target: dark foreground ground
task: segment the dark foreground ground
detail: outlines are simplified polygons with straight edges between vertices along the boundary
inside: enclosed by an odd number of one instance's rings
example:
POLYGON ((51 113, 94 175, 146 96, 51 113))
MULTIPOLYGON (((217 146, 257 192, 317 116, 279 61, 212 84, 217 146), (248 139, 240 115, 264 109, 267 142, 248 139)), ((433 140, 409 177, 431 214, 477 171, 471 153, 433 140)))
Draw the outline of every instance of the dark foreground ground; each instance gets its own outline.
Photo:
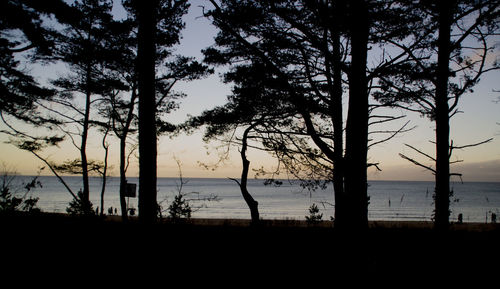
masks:
MULTIPOLYGON (((395 280, 406 280, 404 288, 417 282, 435 284, 438 279, 460 283, 464 280, 486 281, 498 285, 500 273, 500 227, 493 225, 470 224, 456 225, 447 233, 435 232, 429 223, 376 222, 370 224, 370 229, 364 232, 341 232, 333 229, 328 222, 318 226, 307 226, 304 222, 290 221, 269 221, 258 227, 249 226, 248 221, 214 220, 196 220, 187 224, 177 224, 165 223, 147 226, 134 222, 124 224, 112 218, 102 219, 85 219, 53 214, 44 214, 37 216, 0 216, 0 252, 3 278, 19 274, 27 278, 15 279, 25 283, 34 280, 58 283, 64 280, 65 287, 101 283, 103 279, 124 282, 140 279, 150 283, 181 281, 182 286, 199 282, 213 285, 229 282, 234 288, 249 287, 251 283, 261 284, 257 288, 268 288, 269 282, 292 284, 301 281, 311 282, 306 288, 313 288, 316 282, 327 283, 350 278, 351 282, 369 283, 373 282, 389 284, 395 280)), ((148 286, 141 282, 139 288, 168 287, 173 286, 148 286)))

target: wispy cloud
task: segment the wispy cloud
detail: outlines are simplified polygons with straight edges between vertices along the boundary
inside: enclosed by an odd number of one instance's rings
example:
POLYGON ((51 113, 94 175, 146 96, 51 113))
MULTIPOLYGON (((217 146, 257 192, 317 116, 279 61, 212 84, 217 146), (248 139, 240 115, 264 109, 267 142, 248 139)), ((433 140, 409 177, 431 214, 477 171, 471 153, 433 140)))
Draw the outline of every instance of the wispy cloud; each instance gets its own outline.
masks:
MULTIPOLYGON (((479 162, 462 163, 453 165, 451 169, 452 172, 462 174, 462 178, 464 182, 472 182, 476 181, 487 182, 500 182, 500 159, 479 162)), ((433 181, 433 175, 424 169, 409 164, 407 165, 401 165, 382 167, 382 172, 369 171, 369 179, 380 180, 408 180, 429 181, 433 181)))

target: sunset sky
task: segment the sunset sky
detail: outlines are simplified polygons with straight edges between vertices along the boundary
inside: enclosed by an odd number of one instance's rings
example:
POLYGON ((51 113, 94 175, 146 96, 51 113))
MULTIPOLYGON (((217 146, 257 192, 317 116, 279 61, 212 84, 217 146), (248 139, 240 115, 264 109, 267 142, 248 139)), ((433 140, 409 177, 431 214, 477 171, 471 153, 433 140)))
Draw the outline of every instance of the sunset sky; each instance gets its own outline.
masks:
MULTIPOLYGON (((500 90, 500 71, 494 71, 483 77, 472 93, 463 97, 459 106, 462 113, 455 115, 451 122, 451 137, 456 145, 462 145, 479 142, 491 138, 495 138, 490 142, 483 145, 455 152, 452 160, 460 159, 465 161, 452 166, 452 172, 462 173, 464 181, 500 181, 500 93, 492 90, 500 90)), ((380 180, 433 180, 431 173, 415 166, 399 157, 399 152, 420 160, 425 163, 431 164, 403 145, 407 143, 434 156, 434 146, 431 142, 434 138, 434 124, 427 119, 416 114, 395 110, 391 110, 394 115, 406 114, 411 126, 418 126, 413 130, 401 135, 388 142, 372 148, 369 152, 369 162, 380 163, 381 172, 369 169, 369 179, 380 180)), ((184 177, 239 177, 241 165, 237 149, 233 147, 230 160, 214 171, 203 168, 198 163, 216 163, 218 159, 215 148, 221 144, 216 142, 207 144, 202 141, 202 133, 198 132, 190 136, 184 135, 175 138, 163 137, 158 141, 158 177, 175 177, 178 173, 175 158, 181 161, 184 177)), ((175 124, 185 120, 188 115, 196 115, 205 110, 224 103, 231 90, 230 85, 223 84, 220 79, 221 70, 216 70, 215 74, 207 78, 177 85, 174 90, 186 93, 187 97, 180 103, 180 109, 166 118, 175 124)), ((183 37, 176 53, 202 59, 200 50, 213 44, 216 30, 207 19, 203 18, 201 5, 209 7, 206 1, 191 1, 190 13, 185 16, 186 28, 182 33, 183 37)), ((0 134, 0 162, 14 169, 21 174, 35 174, 42 163, 29 153, 20 150, 9 144, 4 143, 9 137, 0 134)), ((45 150, 43 154, 56 162, 78 157, 78 151, 67 142, 59 148, 45 150)), ((265 167, 270 168, 276 165, 276 161, 266 153, 250 150, 247 154, 253 168, 265 167)), ((58 75, 61 66, 33 67, 32 72, 40 82, 58 75)), ((89 139, 89 158, 102 159, 103 154, 99 137, 89 139)), ((110 140, 112 175, 118 176, 118 141, 114 139, 110 140)), ((137 159, 127 173, 132 177, 138 176, 137 159)), ((491 59, 499 58, 498 47, 491 59)), ((125 12, 118 8, 114 14, 118 16, 125 12)), ((500 45, 500 38, 495 42, 500 45)), ((49 174, 48 169, 43 174, 49 174)))

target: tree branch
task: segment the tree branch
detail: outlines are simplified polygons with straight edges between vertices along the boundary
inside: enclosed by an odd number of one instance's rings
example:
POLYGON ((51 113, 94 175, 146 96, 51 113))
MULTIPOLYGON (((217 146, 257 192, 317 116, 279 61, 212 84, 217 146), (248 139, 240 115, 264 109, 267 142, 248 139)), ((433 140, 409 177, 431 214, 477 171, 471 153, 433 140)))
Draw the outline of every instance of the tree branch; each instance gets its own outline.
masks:
POLYGON ((236 182, 238 185, 239 186, 241 186, 241 184, 237 179, 228 177, 228 179, 229 179, 236 182))
POLYGON ((399 156, 404 159, 409 161, 416 165, 431 171, 434 175, 436 172, 436 171, 430 167, 422 164, 419 162, 400 153, 399 156))
POLYGON ((485 144, 493 140, 493 138, 492 138, 487 139, 487 140, 472 144, 465 145, 461 146, 450 146, 450 149, 463 149, 471 147, 479 146, 480 145, 485 144))
POLYGON ((436 159, 433 157, 425 153, 420 150, 419 150, 412 146, 407 144, 404 145, 406 146, 425 156, 429 158, 431 160, 435 162, 436 162, 436 159))

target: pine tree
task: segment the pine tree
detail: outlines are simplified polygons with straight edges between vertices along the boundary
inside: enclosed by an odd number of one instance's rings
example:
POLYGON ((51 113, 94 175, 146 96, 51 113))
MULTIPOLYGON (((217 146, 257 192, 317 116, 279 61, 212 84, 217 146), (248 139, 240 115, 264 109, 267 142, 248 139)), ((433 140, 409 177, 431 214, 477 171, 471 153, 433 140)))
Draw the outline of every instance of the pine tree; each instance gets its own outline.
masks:
MULTIPOLYGON (((122 84, 106 94, 107 105, 100 111, 103 116, 111 119, 114 133, 120 140, 120 199, 122 210, 122 217, 126 220, 127 214, 125 195, 127 181, 126 176, 126 169, 128 165, 127 148, 127 139, 138 132, 137 123, 137 105, 139 100, 137 61, 138 45, 137 32, 138 28, 137 7, 133 1, 127 1, 123 4, 129 14, 126 20, 115 22, 109 27, 110 31, 107 45, 109 50, 108 73, 113 80, 122 84)), ((179 18, 186 12, 188 7, 185 2, 176 2, 174 6, 170 1, 161 1, 158 6, 161 11, 156 22, 156 31, 157 53, 155 57, 155 65, 158 71, 155 76, 155 102, 157 135, 170 132, 175 126, 163 120, 163 116, 178 108, 178 99, 184 97, 183 93, 174 91, 175 85, 181 81, 189 81, 203 77, 212 71, 206 66, 201 64, 192 58, 173 54, 172 46, 178 43, 180 31, 185 25, 179 18)))
POLYGON ((189 4, 185 1, 177 1, 158 0, 154 1, 127 1, 128 8, 135 13, 138 29, 137 65, 136 69, 138 82, 139 104, 138 112, 139 116, 139 218, 146 223, 151 223, 155 221, 157 216, 156 184, 157 166, 156 160, 157 144, 157 133, 170 126, 164 125, 157 129, 157 105, 169 94, 162 94, 167 86, 163 86, 164 82, 156 81, 155 68, 155 63, 160 62, 170 55, 170 47, 179 42, 180 32, 183 27, 182 17, 187 11, 189 4), (158 96, 161 101, 156 101, 158 96))
MULTIPOLYGON (((40 125, 47 121, 37 110, 37 101, 48 100, 54 95, 54 91, 42 86, 23 68, 24 64, 42 61, 47 62, 56 59, 55 47, 59 33, 44 22, 43 16, 54 16, 61 23, 67 23, 73 20, 66 16, 70 14, 74 14, 71 8, 62 0, 35 1, 19 0, 1 1, 0 8, 0 63, 0 111, 2 122, 7 122, 9 117, 31 124, 40 125)), ((3 132, 16 136, 20 136, 14 128, 3 132)))
POLYGON ((107 49, 105 45, 105 40, 108 36, 108 27, 112 20, 111 10, 113 2, 105 0, 82 0, 74 3, 73 8, 80 12, 81 18, 76 22, 66 26, 61 37, 57 52, 62 61, 69 65, 70 71, 67 75, 51 81, 59 90, 57 97, 53 100, 62 110, 55 113, 64 125, 63 131, 72 138, 76 135, 80 138, 79 144, 73 139, 74 143, 80 154, 80 159, 68 161, 65 167, 70 171, 77 171, 81 173, 83 186, 81 200, 84 211, 90 211, 89 165, 95 161, 89 161, 87 157, 87 141, 91 127, 98 124, 92 112, 92 105, 95 101, 97 96, 101 96, 112 88, 105 76, 107 49), (76 168, 68 168, 69 164, 76 168))
POLYGON ((226 75, 226 79, 236 84, 232 97, 237 98, 250 109, 253 104, 250 97, 242 97, 242 91, 265 96, 260 107, 269 107, 265 111, 274 110, 283 116, 277 125, 276 120, 257 126, 263 148, 273 153, 290 174, 304 181, 304 186, 315 188, 325 186, 325 182, 334 182, 335 198, 335 222, 338 227, 366 228, 368 215, 367 176, 367 154, 369 146, 388 140, 405 128, 384 131, 390 136, 375 140, 373 132, 368 139, 370 128, 402 117, 379 115, 373 113, 378 106, 370 103, 369 93, 373 84, 399 62, 405 60, 400 56, 388 57, 381 53, 382 62, 373 65, 366 62, 370 44, 384 46, 387 41, 403 39, 408 32, 402 24, 399 6, 388 1, 231 1, 211 2, 215 8, 206 14, 221 31, 216 38, 216 46, 205 50, 206 62, 229 66, 233 69, 226 75), (343 98, 348 94, 343 91, 348 91, 349 100, 348 109, 344 113, 343 98))
POLYGON ((447 1, 431 1, 414 6, 408 3, 406 13, 416 15, 415 27, 408 35, 407 42, 393 42, 394 47, 402 50, 409 60, 394 70, 393 74, 381 79, 381 92, 376 94, 377 98, 393 105, 417 112, 428 117, 435 123, 435 155, 431 154, 407 144, 411 149, 432 162, 430 166, 424 162, 406 155, 399 154, 405 159, 430 171, 435 177, 435 228, 446 230, 449 226, 450 200, 452 193, 450 189, 450 178, 462 174, 451 172, 450 165, 453 151, 485 143, 491 140, 460 146, 454 144, 450 137, 450 120, 458 111, 458 105, 462 96, 472 91, 474 86, 479 82, 480 76, 489 71, 499 69, 498 63, 487 61, 487 55, 493 50, 492 37, 498 33, 499 25, 500 6, 497 1, 488 1, 451 0, 447 1))

